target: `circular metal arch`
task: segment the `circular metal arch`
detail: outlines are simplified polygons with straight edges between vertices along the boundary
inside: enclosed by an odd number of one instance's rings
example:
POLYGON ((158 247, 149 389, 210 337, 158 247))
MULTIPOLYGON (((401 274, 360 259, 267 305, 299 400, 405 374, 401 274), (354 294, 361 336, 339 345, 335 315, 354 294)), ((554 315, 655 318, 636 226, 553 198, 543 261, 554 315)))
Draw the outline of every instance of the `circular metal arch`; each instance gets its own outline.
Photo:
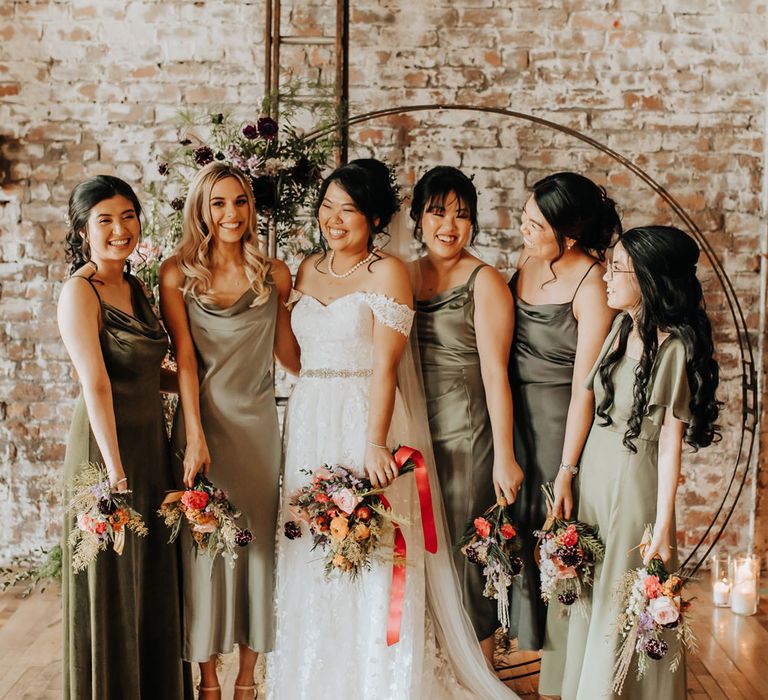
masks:
MULTIPOLYGON (((305 136, 309 140, 329 135, 341 127, 345 128, 378 119, 416 112, 469 112, 498 115, 543 126, 577 139, 608 156, 635 175, 665 201, 703 251, 716 275, 725 297, 737 333, 742 372, 742 417, 740 439, 727 487, 708 527, 680 567, 691 577, 704 563, 729 523, 744 487, 755 447, 758 409, 757 380, 753 352, 744 315, 733 286, 713 248, 691 217, 677 200, 661 185, 631 160, 594 139, 572 128, 535 116, 507 109, 457 104, 423 104, 410 106, 400 106, 358 114, 316 130, 305 136), (707 540, 714 531, 714 536, 707 547, 707 540), (732 503, 726 509, 726 504, 732 496, 732 503)), ((529 663, 508 667, 504 670, 529 665, 529 663)), ((533 674, 528 673, 523 676, 512 676, 506 680, 533 674)))

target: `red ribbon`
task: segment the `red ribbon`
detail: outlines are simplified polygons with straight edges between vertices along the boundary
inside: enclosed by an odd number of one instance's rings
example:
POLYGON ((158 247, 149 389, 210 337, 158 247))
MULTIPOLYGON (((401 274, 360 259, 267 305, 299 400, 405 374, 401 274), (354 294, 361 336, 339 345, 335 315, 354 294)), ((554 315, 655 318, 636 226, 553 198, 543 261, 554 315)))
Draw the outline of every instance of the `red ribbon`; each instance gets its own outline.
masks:
MULTIPOLYGON (((419 499, 425 550, 431 553, 437 552, 437 541, 429 480, 426 464, 422 454, 413 448, 405 446, 398 449, 394 456, 398 470, 410 460, 416 465, 414 471, 419 499)), ((403 611, 406 579, 406 542, 399 525, 393 521, 394 535, 392 581, 387 626, 387 645, 391 646, 399 642, 403 611)), ((386 509, 391 509, 389 501, 381 494, 381 503, 386 509)))

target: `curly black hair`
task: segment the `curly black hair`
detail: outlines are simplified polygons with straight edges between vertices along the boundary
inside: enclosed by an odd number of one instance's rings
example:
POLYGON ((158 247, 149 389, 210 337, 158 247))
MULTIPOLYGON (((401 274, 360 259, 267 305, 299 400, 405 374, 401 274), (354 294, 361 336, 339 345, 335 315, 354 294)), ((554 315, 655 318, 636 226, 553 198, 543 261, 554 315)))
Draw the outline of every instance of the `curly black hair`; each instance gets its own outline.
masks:
POLYGON ((696 266, 700 250, 692 238, 677 228, 666 226, 646 226, 632 229, 624 233, 621 243, 632 262, 641 295, 640 307, 635 320, 628 313, 621 321, 616 348, 606 355, 599 369, 599 376, 606 393, 595 411, 606 426, 613 422, 607 413, 613 404, 615 394, 611 368, 625 355, 628 338, 635 322, 643 347, 642 356, 635 370, 633 404, 623 442, 627 449, 637 452, 633 440, 638 437, 648 405, 648 385, 659 349, 658 332, 666 332, 682 341, 686 357, 686 373, 691 394, 690 411, 692 417, 685 430, 684 441, 695 449, 708 446, 722 438, 716 423, 721 404, 716 397, 719 380, 719 368, 715 359, 711 325, 704 306, 702 287, 696 276, 696 266))

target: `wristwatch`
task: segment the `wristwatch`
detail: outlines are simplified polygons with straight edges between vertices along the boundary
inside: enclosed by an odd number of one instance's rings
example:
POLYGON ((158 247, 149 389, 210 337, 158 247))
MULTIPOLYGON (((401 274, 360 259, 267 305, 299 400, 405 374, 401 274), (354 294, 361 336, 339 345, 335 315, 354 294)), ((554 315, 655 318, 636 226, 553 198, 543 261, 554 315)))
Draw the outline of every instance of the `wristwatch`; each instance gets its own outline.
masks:
POLYGON ((579 472, 579 465, 571 465, 561 462, 559 468, 561 470, 568 471, 571 475, 576 476, 579 472))

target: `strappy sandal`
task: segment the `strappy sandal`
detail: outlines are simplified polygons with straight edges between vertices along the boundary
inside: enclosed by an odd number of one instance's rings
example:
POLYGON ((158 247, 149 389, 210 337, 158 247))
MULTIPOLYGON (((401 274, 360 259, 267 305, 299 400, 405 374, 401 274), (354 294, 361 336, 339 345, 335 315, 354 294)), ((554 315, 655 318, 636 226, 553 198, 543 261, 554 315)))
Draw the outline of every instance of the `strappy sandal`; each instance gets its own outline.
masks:
MULTIPOLYGON (((257 690, 257 686, 254 684, 245 686, 239 685, 234 685, 234 692, 241 691, 251 691, 251 693, 257 690)), ((257 698, 258 694, 255 696, 251 696, 257 698)))
POLYGON ((198 698, 201 699, 203 693, 212 692, 221 692, 221 686, 217 685, 218 686, 212 686, 208 687, 200 685, 199 684, 197 688, 198 692, 198 698))

